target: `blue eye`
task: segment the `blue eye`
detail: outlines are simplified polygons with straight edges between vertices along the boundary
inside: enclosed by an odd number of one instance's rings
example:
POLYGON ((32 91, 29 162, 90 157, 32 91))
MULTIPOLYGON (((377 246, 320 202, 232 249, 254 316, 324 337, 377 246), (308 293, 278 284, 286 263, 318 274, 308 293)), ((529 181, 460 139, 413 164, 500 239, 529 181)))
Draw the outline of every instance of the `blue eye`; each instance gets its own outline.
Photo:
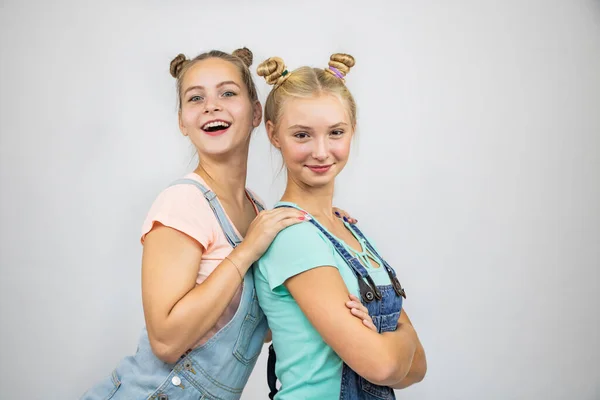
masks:
POLYGON ((203 99, 201 96, 197 95, 196 96, 192 96, 189 100, 189 101, 194 102, 199 101, 203 99))
POLYGON ((226 97, 231 97, 236 95, 236 93, 231 91, 227 91, 223 93, 223 96, 226 97))

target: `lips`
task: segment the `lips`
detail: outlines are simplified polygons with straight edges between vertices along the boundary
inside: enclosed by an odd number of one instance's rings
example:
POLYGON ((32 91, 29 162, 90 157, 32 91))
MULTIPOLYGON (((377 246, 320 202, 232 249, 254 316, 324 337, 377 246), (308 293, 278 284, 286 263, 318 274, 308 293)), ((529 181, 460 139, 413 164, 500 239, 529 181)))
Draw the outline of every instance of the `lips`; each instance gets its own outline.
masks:
POLYGON ((205 123, 201 128, 203 132, 211 136, 218 136, 224 134, 228 130, 231 125, 231 123, 227 121, 223 120, 212 120, 205 123))
POLYGON ((330 165, 306 165, 307 169, 308 168, 315 173, 319 174, 323 174, 329 171, 333 164, 328 164, 330 165))

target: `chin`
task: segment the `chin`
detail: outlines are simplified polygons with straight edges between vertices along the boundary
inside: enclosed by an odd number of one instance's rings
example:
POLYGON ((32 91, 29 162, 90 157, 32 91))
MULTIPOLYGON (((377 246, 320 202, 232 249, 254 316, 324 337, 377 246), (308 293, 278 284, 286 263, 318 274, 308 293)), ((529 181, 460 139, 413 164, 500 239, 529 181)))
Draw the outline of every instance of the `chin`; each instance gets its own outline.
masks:
POLYGON ((203 149, 202 154, 204 154, 208 156, 221 156, 226 154, 230 152, 232 147, 228 146, 208 146, 203 149))
POLYGON ((245 141, 239 141, 233 142, 228 140, 224 140, 219 143, 212 143, 211 145, 204 148, 204 153, 208 155, 218 156, 222 156, 232 152, 236 150, 242 149, 245 145, 245 141))
POLYGON ((329 185, 334 182, 334 177, 330 177, 325 176, 321 177, 312 177, 308 179, 304 179, 302 180, 304 184, 310 187, 315 188, 320 188, 325 187, 329 185))

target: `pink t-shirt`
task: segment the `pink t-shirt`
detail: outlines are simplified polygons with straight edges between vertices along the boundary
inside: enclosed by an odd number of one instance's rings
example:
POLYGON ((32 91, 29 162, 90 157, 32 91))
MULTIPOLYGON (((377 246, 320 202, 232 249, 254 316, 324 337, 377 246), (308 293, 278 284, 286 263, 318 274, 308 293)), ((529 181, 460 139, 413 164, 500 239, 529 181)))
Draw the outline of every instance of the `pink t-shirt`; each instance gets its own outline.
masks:
MULTIPOLYGON (((167 188, 158 195, 151 208, 142 226, 141 242, 143 243, 146 235, 154 226, 158 222, 186 234, 202 245, 204 249, 200 262, 196 284, 201 284, 215 269, 233 249, 229 243, 214 213, 202 193, 196 186, 189 184, 180 184, 167 188)), ((241 284, 229 305, 213 327, 193 347, 201 346, 232 319, 239 305, 241 296, 241 284)), ((202 178, 195 173, 189 173, 183 178, 196 180, 209 190, 210 188, 202 178)), ((235 226, 231 223, 238 237, 242 238, 235 226)), ((253 192, 252 195, 263 204, 253 192)))

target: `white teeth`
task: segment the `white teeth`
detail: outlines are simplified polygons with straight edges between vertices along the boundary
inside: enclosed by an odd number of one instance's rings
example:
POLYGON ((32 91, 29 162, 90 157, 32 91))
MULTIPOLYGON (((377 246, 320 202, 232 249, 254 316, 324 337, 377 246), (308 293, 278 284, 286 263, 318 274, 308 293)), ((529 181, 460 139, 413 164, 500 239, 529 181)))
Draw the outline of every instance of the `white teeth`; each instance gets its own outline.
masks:
POLYGON ((205 124, 202 128, 203 129, 204 129, 216 127, 222 127, 227 128, 231 125, 229 123, 222 121, 216 121, 205 124))

